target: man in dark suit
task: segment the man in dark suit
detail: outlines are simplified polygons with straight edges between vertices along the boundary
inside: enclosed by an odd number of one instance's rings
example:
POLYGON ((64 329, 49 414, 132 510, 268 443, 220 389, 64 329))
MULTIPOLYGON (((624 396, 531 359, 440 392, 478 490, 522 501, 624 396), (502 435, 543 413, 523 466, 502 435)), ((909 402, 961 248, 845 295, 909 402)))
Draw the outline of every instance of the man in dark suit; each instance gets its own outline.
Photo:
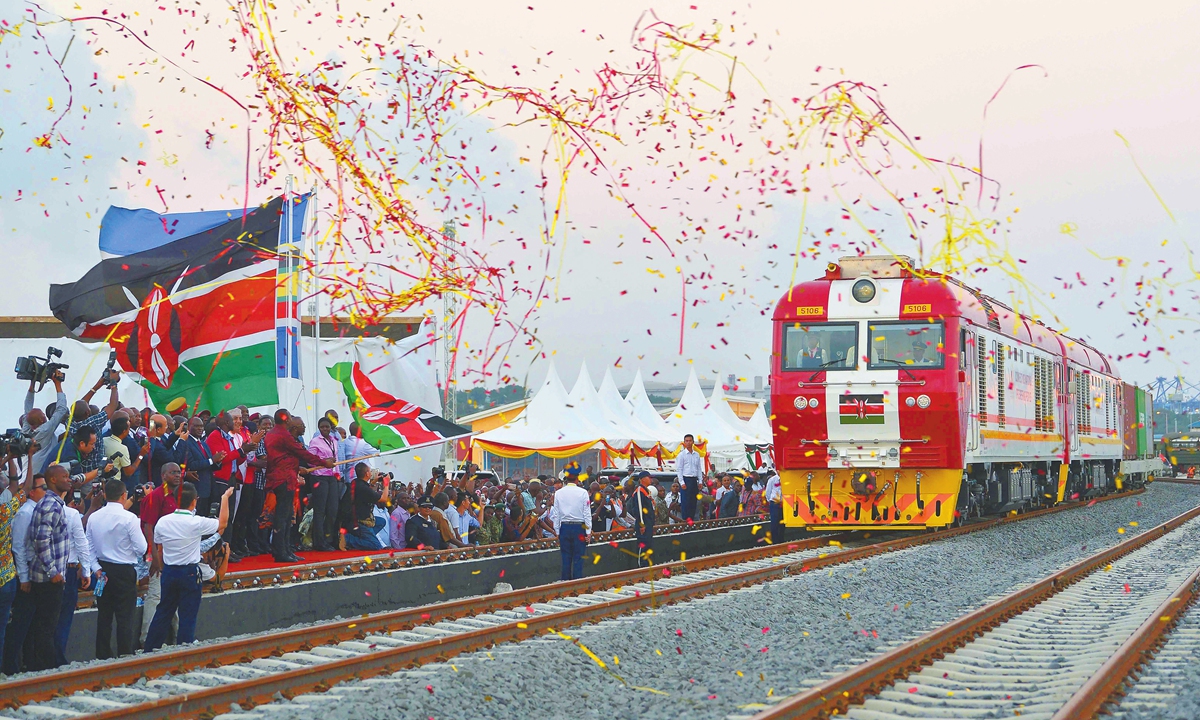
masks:
POLYGON ((193 417, 189 422, 188 438, 183 442, 180 454, 181 464, 185 470, 188 480, 192 482, 197 493, 196 515, 211 516, 211 497, 213 470, 221 466, 227 455, 224 451, 213 452, 204 440, 204 421, 199 417, 193 417))

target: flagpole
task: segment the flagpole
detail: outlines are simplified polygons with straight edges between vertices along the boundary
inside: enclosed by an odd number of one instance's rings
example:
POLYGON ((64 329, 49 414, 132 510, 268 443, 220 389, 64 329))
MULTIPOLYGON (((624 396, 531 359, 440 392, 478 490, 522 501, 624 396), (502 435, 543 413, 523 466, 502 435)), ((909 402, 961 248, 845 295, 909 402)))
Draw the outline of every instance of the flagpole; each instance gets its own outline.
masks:
POLYGON ((292 188, 292 176, 288 175, 285 180, 284 201, 287 208, 281 222, 281 236, 279 245, 283 251, 281 259, 285 265, 283 280, 287 285, 283 294, 285 307, 282 321, 284 326, 283 351, 283 365, 281 374, 277 368, 277 390, 283 390, 277 394, 283 399, 290 395, 291 385, 291 369, 293 361, 292 344, 292 316, 294 311, 292 278, 293 250, 291 246, 292 238, 292 213, 290 199, 292 188))
MULTIPOLYGON (((321 300, 319 270, 319 255, 316 231, 316 223, 312 222, 308 229, 306 240, 311 239, 313 264, 312 269, 313 301, 313 320, 314 326, 312 390, 309 400, 312 404, 313 428, 317 426, 319 412, 316 400, 319 394, 315 392, 319 387, 321 379, 320 371, 321 305, 321 300)), ((318 188, 314 182, 313 189, 307 203, 315 203, 318 188)))

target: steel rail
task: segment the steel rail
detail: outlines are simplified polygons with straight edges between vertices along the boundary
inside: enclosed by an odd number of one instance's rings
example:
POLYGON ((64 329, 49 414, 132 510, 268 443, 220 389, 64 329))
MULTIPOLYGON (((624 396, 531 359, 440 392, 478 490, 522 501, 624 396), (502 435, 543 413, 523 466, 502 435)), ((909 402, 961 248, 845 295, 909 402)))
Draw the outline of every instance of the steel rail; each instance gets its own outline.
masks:
MULTIPOLYGON (((267 657, 378 633, 410 629, 416 625, 460 618, 499 608, 506 608, 576 595, 639 581, 666 573, 693 572, 817 547, 849 538, 843 535, 813 537, 778 545, 723 553, 639 569, 540 586, 477 598, 453 601, 367 616, 357 619, 331 622, 222 642, 188 646, 150 654, 137 655, 100 664, 0 683, 0 706, 13 707, 83 690, 94 690, 204 667, 247 661, 257 657, 267 657)), ((790 570, 801 572, 860 560, 880 553, 922 545, 1000 525, 1078 508, 1085 504, 1081 501, 1014 515, 969 523, 960 527, 885 541, 860 548, 851 548, 790 564, 790 570)), ((1102 496, 1097 502, 1140 494, 1141 489, 1118 495, 1102 496)))
POLYGON ((289 698, 306 692, 326 690, 335 683, 350 678, 366 678, 433 661, 443 661, 462 653, 484 648, 503 642, 515 642, 585 623, 613 617, 787 576, 791 565, 780 564, 687 585, 641 593, 605 602, 543 615, 532 614, 526 619, 401 647, 389 648, 348 658, 162 698, 126 708, 115 709, 91 715, 94 720, 132 719, 191 718, 224 712, 233 702, 245 708, 273 701, 279 694, 289 698))
MULTIPOLYGON (((244 571, 230 570, 223 578, 221 590, 234 590, 273 585, 303 582, 348 575, 444 563, 454 561, 513 555, 556 548, 557 540, 538 539, 507 543, 498 543, 466 548, 418 552, 391 550, 365 552, 352 559, 329 560, 244 571)), ((768 523, 766 514, 731 518, 697 521, 689 525, 685 523, 674 523, 656 528, 658 538, 699 530, 768 523)), ((593 535, 593 544, 636 538, 633 530, 599 532, 593 535)), ((95 603, 92 592, 81 590, 77 604, 80 609, 92 608, 95 603)), ((145 590, 139 587, 139 595, 144 595, 145 590)))
POLYGON ((1130 676, 1154 656, 1178 621, 1195 601, 1200 580, 1200 568, 1196 569, 1179 587, 1117 650, 1096 672, 1055 714, 1051 720, 1080 720, 1097 716, 1106 704, 1113 702, 1130 676))
MULTIPOLYGON (((129 707, 110 710, 90 716, 98 720, 121 718, 190 718, 217 715, 234 703, 243 709, 275 700, 280 695, 288 698, 311 691, 325 691, 335 683, 351 678, 366 678, 429 662, 444 661, 456 655, 507 642, 515 642, 586 623, 786 577, 792 574, 845 563, 884 552, 932 543, 936 541, 1079 506, 1081 502, 967 525, 944 531, 896 539, 785 564, 778 564, 670 588, 661 588, 613 600, 549 614, 532 614, 527 618, 487 628, 400 647, 377 650, 370 653, 181 694, 173 695, 129 707)), ((794 542, 771 548, 778 555, 800 549, 794 542)), ((647 578, 645 571, 632 571, 618 575, 633 575, 647 578)), ((655 566, 650 574, 661 574, 662 566, 655 566)), ((607 576, 609 588, 615 576, 607 576)), ((822 545, 829 538, 819 538, 822 545)))
POLYGON ((832 539, 849 540, 849 535, 844 534, 811 538, 767 547, 753 548, 552 584, 382 613, 359 618, 330 622, 222 642, 183 646, 163 652, 129 656, 102 664, 94 664, 59 673, 46 674, 0 683, 0 707, 41 701, 66 693, 132 683, 142 677, 150 678, 202 667, 240 662, 257 657, 266 657, 362 637, 373 633, 405 630, 418 625, 470 616, 499 608, 503 609, 577 595, 681 573, 694 572, 824 546, 832 539))
POLYGON ((753 716, 754 720, 809 719, 824 718, 844 714, 849 706, 879 692, 901 678, 971 641, 977 636, 1051 596, 1096 570, 1170 532, 1200 515, 1200 505, 1166 522, 1083 560, 967 614, 936 629, 764 710, 753 716))

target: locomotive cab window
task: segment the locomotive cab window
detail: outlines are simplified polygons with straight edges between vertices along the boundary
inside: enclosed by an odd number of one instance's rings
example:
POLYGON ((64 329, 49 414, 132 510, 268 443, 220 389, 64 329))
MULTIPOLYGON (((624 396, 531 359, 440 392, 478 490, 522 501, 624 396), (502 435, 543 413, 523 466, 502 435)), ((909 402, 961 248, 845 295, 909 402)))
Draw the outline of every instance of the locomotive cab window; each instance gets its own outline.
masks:
POLYGON ((825 370, 829 371, 857 369, 857 341, 858 325, 854 323, 795 323, 786 325, 784 330, 782 370, 825 370))
POLYGON ((868 369, 883 369, 899 367, 936 369, 944 366, 944 327, 942 322, 873 322, 868 325, 869 347, 868 369))

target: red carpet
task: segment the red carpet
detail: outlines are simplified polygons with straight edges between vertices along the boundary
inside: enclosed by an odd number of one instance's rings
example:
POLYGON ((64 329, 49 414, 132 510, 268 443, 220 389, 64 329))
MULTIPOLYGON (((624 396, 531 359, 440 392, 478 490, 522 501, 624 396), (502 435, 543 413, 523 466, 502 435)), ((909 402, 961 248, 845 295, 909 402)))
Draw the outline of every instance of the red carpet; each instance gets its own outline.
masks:
POLYGON ((416 551, 398 550, 393 551, 385 550, 371 552, 359 550, 323 552, 311 551, 300 551, 299 556, 304 558, 303 563, 292 563, 288 564, 275 562, 272 556, 267 554, 245 558, 239 563, 229 565, 227 572, 232 573, 267 570, 275 568, 287 569, 297 567, 303 564, 308 564, 335 561, 360 561, 364 558, 394 552, 398 554, 416 551))

